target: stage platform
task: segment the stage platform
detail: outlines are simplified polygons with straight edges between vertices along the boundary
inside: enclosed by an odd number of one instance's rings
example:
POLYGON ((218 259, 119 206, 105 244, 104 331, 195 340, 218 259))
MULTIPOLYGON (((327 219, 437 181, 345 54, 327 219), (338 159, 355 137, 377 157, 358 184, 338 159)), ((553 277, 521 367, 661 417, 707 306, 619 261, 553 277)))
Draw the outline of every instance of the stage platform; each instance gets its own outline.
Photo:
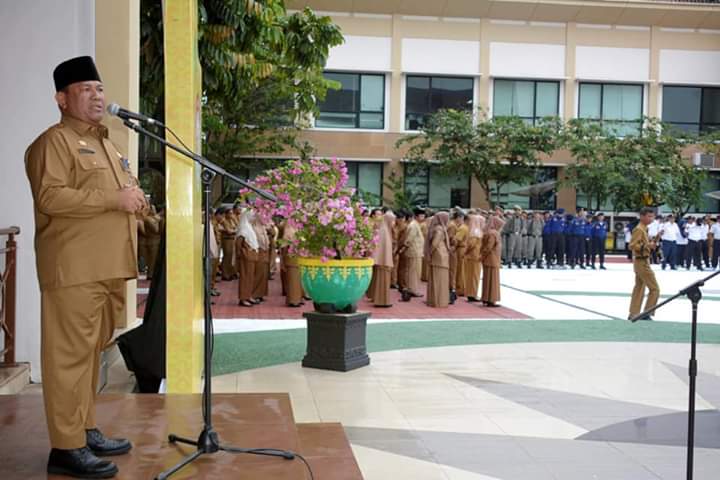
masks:
MULTIPOLYGON (((295 424, 289 395, 278 393, 265 394, 215 394, 213 424, 224 443, 243 448, 275 448, 297 452, 307 459, 317 480, 362 480, 362 476, 342 426, 338 423, 295 424)), ((153 479, 157 473, 175 464, 185 455, 193 451, 191 446, 170 445, 167 440, 168 432, 195 439, 201 427, 201 397, 197 395, 104 394, 99 396, 97 406, 98 425, 108 435, 129 438, 135 447, 129 454, 112 458, 120 470, 117 479, 138 480, 153 479)), ((46 474, 46 464, 49 447, 41 395, 0 396, 0 478, 5 480, 45 478, 55 480, 67 478, 46 474)), ((249 455, 238 455, 221 452, 203 457, 172 477, 176 479, 231 478, 239 480, 303 480, 311 478, 300 459, 291 460, 249 455)))

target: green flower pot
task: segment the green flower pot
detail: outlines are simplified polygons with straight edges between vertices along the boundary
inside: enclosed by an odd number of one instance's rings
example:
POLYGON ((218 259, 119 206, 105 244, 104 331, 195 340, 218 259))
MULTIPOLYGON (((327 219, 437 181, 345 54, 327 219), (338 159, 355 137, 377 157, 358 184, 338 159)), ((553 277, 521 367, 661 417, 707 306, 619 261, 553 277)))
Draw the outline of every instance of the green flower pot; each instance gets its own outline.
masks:
POLYGON ((330 305, 337 311, 354 311, 356 304, 366 291, 371 281, 373 263, 373 259, 354 259, 330 260, 323 262, 318 258, 298 258, 298 262, 303 288, 317 306, 330 305))

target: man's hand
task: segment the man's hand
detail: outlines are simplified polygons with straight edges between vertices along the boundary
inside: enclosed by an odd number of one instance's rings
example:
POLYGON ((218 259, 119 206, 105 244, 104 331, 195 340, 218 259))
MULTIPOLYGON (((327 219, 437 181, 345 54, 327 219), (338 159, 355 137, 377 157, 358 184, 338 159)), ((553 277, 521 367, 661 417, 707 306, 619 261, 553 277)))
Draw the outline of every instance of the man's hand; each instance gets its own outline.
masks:
POLYGON ((143 209, 146 207, 146 200, 143 191, 137 187, 130 187, 119 190, 118 199, 118 209, 125 212, 134 213, 143 209))

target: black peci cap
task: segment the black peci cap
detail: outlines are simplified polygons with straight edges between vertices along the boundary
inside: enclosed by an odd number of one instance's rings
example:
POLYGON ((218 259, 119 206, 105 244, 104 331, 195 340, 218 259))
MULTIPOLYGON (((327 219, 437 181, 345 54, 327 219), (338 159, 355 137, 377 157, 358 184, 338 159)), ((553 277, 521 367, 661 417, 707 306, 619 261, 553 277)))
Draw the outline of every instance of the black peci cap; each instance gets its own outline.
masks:
POLYGON ((100 82, 101 78, 93 60, 90 56, 81 56, 70 59, 59 64, 54 70, 53 75, 56 91, 60 91, 74 83, 86 81, 96 81, 100 82))

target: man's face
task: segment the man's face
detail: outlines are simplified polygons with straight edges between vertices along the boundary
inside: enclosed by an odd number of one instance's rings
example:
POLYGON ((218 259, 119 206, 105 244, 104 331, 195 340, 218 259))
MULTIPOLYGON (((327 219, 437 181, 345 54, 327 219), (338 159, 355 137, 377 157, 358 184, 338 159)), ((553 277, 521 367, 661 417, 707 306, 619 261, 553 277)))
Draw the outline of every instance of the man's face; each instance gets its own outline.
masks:
POLYGON ((101 123, 105 110, 105 105, 104 88, 102 83, 97 81, 87 81, 85 82, 77 82, 70 85, 62 91, 56 93, 56 100, 63 113, 88 123, 97 125, 101 123))
POLYGON ((641 223, 644 225, 648 225, 653 222, 655 218, 655 214, 653 213, 649 213, 642 215, 640 218, 641 223))
POLYGON ((417 216, 416 214, 416 219, 420 222, 421 222, 425 221, 426 217, 426 215, 424 214, 418 214, 417 216))
POLYGON ((605 221, 605 217, 603 215, 599 215, 601 216, 598 216, 598 220, 601 224, 602 223, 605 221))

